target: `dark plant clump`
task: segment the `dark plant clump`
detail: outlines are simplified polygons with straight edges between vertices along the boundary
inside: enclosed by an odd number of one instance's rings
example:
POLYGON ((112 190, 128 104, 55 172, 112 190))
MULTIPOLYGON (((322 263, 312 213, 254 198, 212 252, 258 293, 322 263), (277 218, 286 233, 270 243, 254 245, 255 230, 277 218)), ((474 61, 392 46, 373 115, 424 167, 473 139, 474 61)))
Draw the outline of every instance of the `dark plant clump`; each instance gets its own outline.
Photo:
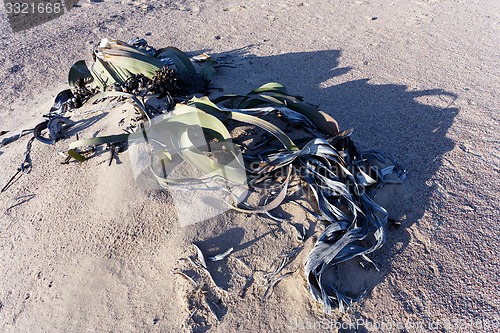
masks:
POLYGON ((176 71, 169 67, 165 66, 158 70, 153 78, 151 83, 150 90, 156 93, 161 97, 165 96, 168 92, 172 94, 180 90, 179 83, 179 79, 176 71))
POLYGON ((119 91, 132 94, 137 95, 139 94, 141 89, 148 88, 151 84, 151 80, 142 74, 132 74, 126 81, 122 82, 117 82, 113 85, 112 90, 119 91))

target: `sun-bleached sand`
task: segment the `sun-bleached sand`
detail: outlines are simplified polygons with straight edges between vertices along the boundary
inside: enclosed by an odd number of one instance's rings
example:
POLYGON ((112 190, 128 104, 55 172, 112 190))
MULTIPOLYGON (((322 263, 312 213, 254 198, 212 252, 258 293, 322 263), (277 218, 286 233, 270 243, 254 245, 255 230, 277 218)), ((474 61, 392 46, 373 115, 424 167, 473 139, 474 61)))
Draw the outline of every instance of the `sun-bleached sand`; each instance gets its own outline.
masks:
MULTIPOLYGON (((433 329, 442 332, 492 332, 498 330, 499 310, 498 189, 500 128, 498 119, 500 8, 498 1, 426 0, 308 1, 110 1, 96 2, 80 1, 78 6, 59 18, 25 31, 12 33, 2 4, 0 12, 0 130, 18 131, 35 126, 48 111, 57 93, 66 88, 69 67, 80 58, 92 62, 91 50, 105 37, 127 40, 138 35, 157 47, 172 45, 192 54, 207 52, 226 66, 220 67, 212 85, 226 93, 243 93, 274 80, 332 115, 343 129, 354 128, 353 140, 364 146, 381 149, 392 155, 409 170, 407 183, 380 199, 403 226, 389 231, 386 245, 373 255, 382 272, 368 271, 370 292, 345 313, 324 314, 321 305, 310 298, 302 271, 315 237, 310 237, 286 271, 296 272, 276 285, 266 302, 260 301, 267 288, 264 275, 275 268, 274 258, 298 245, 293 227, 269 220, 270 226, 255 216, 231 212, 188 226, 180 225, 169 193, 145 189, 135 182, 127 153, 121 155, 122 163, 108 166, 108 154, 85 162, 62 165, 60 155, 75 138, 63 140, 50 147, 35 141, 32 152, 33 170, 0 195, 0 332, 301 332, 424 332, 433 329), (209 256, 233 247, 234 251, 224 260, 207 264, 219 289, 205 275, 194 273, 198 287, 177 272, 193 270, 187 258, 194 255, 193 241, 209 256), (215 319, 208 306, 218 306, 215 319)), ((8 181, 20 164, 28 137, 0 149, 0 187, 8 181)), ((116 116, 110 111, 81 134, 89 136, 118 131, 116 116)), ((298 213, 293 218, 320 233, 320 222, 298 213)), ((283 211, 298 212, 294 205, 284 204, 283 211)))

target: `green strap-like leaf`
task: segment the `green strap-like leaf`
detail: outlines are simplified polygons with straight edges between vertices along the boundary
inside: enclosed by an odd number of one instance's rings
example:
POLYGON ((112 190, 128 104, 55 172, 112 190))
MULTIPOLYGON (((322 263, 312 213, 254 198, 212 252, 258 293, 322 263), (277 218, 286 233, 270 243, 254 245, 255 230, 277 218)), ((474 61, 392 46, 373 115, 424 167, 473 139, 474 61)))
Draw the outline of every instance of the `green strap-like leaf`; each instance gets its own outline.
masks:
POLYGON ((161 49, 157 51, 155 58, 166 57, 170 58, 176 67, 177 71, 180 76, 189 77, 196 75, 196 71, 191 61, 184 52, 174 47, 167 47, 161 49))
POLYGON ((113 143, 117 142, 126 141, 129 139, 129 134, 120 134, 122 135, 117 135, 98 137, 94 138, 82 139, 74 142, 69 145, 68 155, 72 157, 81 162, 85 161, 86 159, 85 157, 75 151, 76 148, 87 146, 97 145, 101 145, 107 143, 113 143))
MULTIPOLYGON (((147 55, 138 54, 136 53, 117 50, 110 50, 103 53, 102 60, 112 64, 117 67, 125 68, 129 72, 135 74, 142 74, 151 79, 156 73, 163 65, 161 62, 151 56, 147 55)), ((129 78, 125 78, 124 81, 129 78)))
POLYGON ((269 82, 256 89, 255 89, 248 93, 248 95, 253 94, 258 94, 266 92, 278 92, 284 94, 289 95, 289 93, 285 86, 279 83, 273 82, 269 82))
POLYGON ((91 68, 91 74, 93 78, 93 81, 99 88, 104 89, 112 85, 116 82, 120 82, 120 77, 113 71, 109 67, 103 60, 97 58, 91 68))
POLYGON ((206 96, 200 97, 193 96, 195 97, 191 98, 188 102, 188 105, 190 105, 194 106, 199 109, 205 111, 222 112, 222 110, 206 96))

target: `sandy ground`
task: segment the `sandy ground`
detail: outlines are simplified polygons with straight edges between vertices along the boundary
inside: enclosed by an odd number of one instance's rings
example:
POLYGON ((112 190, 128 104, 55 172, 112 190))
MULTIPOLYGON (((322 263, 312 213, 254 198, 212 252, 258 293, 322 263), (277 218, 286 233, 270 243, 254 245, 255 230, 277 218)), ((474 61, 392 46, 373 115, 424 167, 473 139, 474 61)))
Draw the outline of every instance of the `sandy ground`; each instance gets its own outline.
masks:
MULTIPOLYGON (((425 332, 492 332, 499 329, 499 231, 498 224, 499 150, 499 2, 450 0, 276 1, 110 1, 98 2, 82 1, 65 16, 29 30, 12 34, 4 10, 0 10, 0 130, 19 130, 32 127, 49 108, 56 93, 65 87, 69 67, 80 58, 90 60, 90 50, 103 36, 126 40, 140 35, 156 46, 172 45, 188 52, 206 51, 234 67, 221 67, 213 85, 240 94, 269 81, 278 81, 337 118, 342 129, 354 128, 354 139, 367 147, 380 148, 397 157, 409 170, 407 185, 390 203, 391 213, 399 216, 403 227, 389 232, 387 244, 373 256, 380 264, 382 273, 371 276, 372 291, 346 313, 323 314, 321 306, 309 298, 301 268, 313 243, 312 237, 286 271, 298 271, 278 284, 265 304, 260 300, 266 288, 262 274, 273 270, 273 258, 297 245, 293 231, 286 224, 269 226, 254 216, 232 212, 186 227, 179 226, 169 193, 142 189, 135 182, 125 153, 121 164, 107 167, 106 156, 81 164, 61 165, 57 152, 65 150, 70 139, 49 147, 35 142, 32 153, 33 171, 0 195, 0 332, 286 332, 290 331, 425 332), (209 255, 233 246, 235 250, 226 260, 208 264, 220 289, 215 289, 205 275, 197 275, 198 289, 174 270, 190 270, 186 257, 193 255, 193 241, 209 255), (218 322, 206 308, 206 302, 218 304, 218 322), (11 208, 22 197, 29 200, 11 208), (253 282, 244 279, 253 273, 253 282)), ((20 163, 27 138, 0 149, 0 185, 6 183, 20 163)), ((85 133, 111 131, 116 119, 107 115, 85 133)), ((317 222, 303 216, 296 221, 314 226, 317 222)))

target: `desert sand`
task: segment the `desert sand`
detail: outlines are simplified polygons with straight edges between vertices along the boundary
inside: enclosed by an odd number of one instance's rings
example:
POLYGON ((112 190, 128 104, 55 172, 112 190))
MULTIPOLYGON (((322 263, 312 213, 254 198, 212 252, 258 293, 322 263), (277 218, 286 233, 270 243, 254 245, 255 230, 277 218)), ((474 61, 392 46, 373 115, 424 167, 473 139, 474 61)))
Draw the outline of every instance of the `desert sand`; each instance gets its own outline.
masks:
MULTIPOLYGON (((91 51, 105 36, 126 40, 138 35, 157 47, 172 45, 192 54, 206 52, 228 66, 220 67, 212 86, 223 89, 221 93, 244 93, 267 82, 276 80, 336 118, 342 129, 354 128, 353 139, 362 146, 382 149, 408 168, 407 182, 386 201, 389 213, 401 220, 401 228, 389 230, 385 246, 371 257, 379 263, 380 273, 370 270, 369 293, 345 313, 324 314, 321 305, 310 298, 302 271, 304 262, 322 226, 308 215, 294 216, 295 221, 313 227, 303 249, 284 272, 295 272, 276 285, 266 302, 260 301, 267 287, 264 276, 276 266, 275 258, 298 245, 292 226, 232 211, 188 227, 180 224, 167 191, 146 190, 135 182, 126 152, 121 155, 122 163, 108 166, 106 154, 84 163, 61 164, 63 152, 74 137, 48 146, 35 141, 32 152, 33 170, 0 195, 0 332, 271 332, 307 331, 316 332, 489 332, 498 331, 499 311, 499 166, 499 39, 500 3, 496 1, 433 0, 303 1, 113 1, 91 2, 83 0, 65 15, 29 30, 12 33, 3 6, 0 12, 0 129, 14 133, 37 124, 48 111, 57 93, 66 88, 69 67, 80 58, 91 62, 91 51), (233 247, 234 251, 224 260, 208 264, 218 288, 205 275, 195 273, 187 258, 194 255, 193 242, 209 256, 233 247), (175 271, 188 272, 197 282, 198 288, 175 271), (218 304, 215 317, 206 304, 218 304)), ((0 186, 7 182, 21 162, 28 136, 0 149, 0 186)), ((117 117, 110 112, 84 131, 89 136, 116 131, 117 117)), ((295 206, 284 204, 284 213, 295 206)))

